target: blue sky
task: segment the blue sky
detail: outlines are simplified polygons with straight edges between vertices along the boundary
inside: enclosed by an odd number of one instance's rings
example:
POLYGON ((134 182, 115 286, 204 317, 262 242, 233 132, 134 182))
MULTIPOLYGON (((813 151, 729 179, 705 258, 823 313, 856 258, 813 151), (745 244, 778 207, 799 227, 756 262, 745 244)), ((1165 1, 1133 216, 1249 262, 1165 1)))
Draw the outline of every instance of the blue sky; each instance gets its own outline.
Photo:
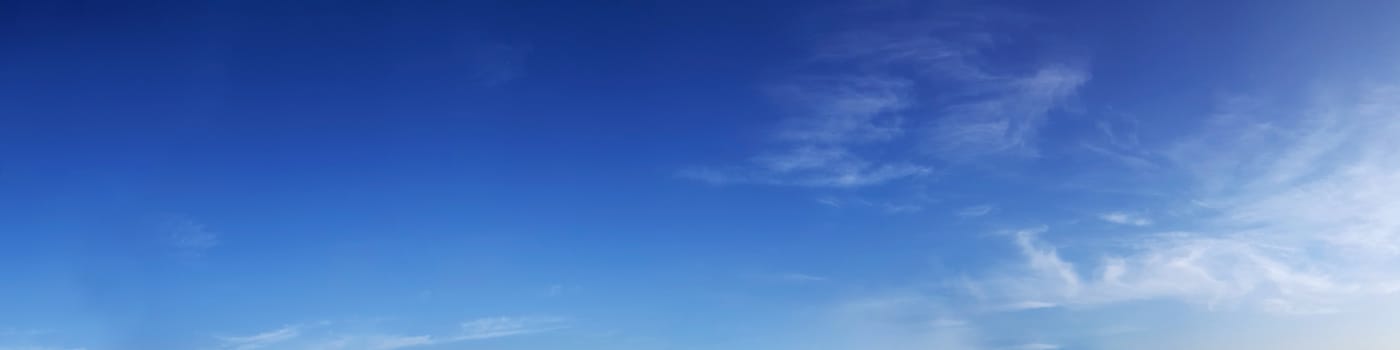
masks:
POLYGON ((885 0, 840 2, 442 1, 343 2, 224 1, 151 3, 5 2, 0 29, 0 350, 253 349, 981 350, 1126 349, 1395 349, 1400 308, 1400 23, 1400 3, 1377 1, 978 2, 885 0))

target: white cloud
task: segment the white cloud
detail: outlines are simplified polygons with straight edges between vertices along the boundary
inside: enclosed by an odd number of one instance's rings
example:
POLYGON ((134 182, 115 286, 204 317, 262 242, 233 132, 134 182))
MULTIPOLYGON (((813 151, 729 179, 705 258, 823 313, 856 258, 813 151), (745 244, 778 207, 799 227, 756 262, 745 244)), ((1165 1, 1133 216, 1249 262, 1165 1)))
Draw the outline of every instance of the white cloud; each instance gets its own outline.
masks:
POLYGON ((1018 302, 1014 302, 997 309, 1012 311, 1023 310, 1041 309, 1057 307, 1057 304, 1043 301, 1022 301, 1018 302))
POLYGON ((824 37, 809 65, 824 67, 821 73, 787 80, 771 90, 775 98, 793 114, 778 126, 774 141, 779 145, 751 159, 750 164, 733 168, 692 168, 681 171, 680 176, 716 184, 747 183, 825 187, 863 187, 932 174, 934 160, 959 161, 985 156, 1009 154, 1034 155, 1037 134, 1051 111, 1059 107, 1089 79, 1086 71, 1073 65, 1050 63, 1019 71, 992 67, 979 56, 985 50, 1015 42, 1011 40, 988 40, 993 15, 959 16, 917 21, 891 21, 875 26, 844 31, 824 37), (843 67, 832 73, 830 66, 843 67))
POLYGON ((1113 161, 1134 170, 1143 171, 1159 171, 1162 167, 1157 160, 1158 155, 1143 147, 1138 136, 1138 120, 1134 118, 1125 116, 1116 117, 1098 121, 1095 125, 1101 136, 1101 140, 1083 140, 1079 145, 1082 149, 1097 156, 1113 161))
POLYGON ((220 244, 219 235, 211 231, 203 224, 187 218, 171 218, 164 223, 164 231, 169 244, 174 248, 179 255, 190 258, 197 258, 204 255, 206 251, 220 244))
POLYGON ((901 204, 887 203, 883 205, 885 212, 894 214, 907 213, 914 213, 922 211, 923 207, 919 205, 911 204, 901 204))
MULTIPOLYGON (((1400 259, 1400 207, 1400 147, 1400 88, 1373 88, 1347 104, 1335 100, 1305 110, 1299 118, 1290 119, 1271 114, 1267 122, 1234 105, 1208 125, 1204 133, 1173 146, 1172 156, 1197 183, 1198 194, 1209 210, 1196 212, 1192 231, 1126 236, 1117 247, 1098 251, 1101 261, 1075 266, 1032 230, 1018 232, 1013 239, 1026 261, 1019 271, 980 281, 979 290, 1004 293, 992 298, 1010 301, 1031 300, 1070 305, 1098 305, 1137 300, 1162 299, 1180 300, 1212 308, 1243 306, 1276 313, 1317 313, 1338 311, 1364 296, 1400 292, 1400 273, 1394 270, 1400 259)), ((1101 220, 1145 227, 1151 220, 1127 213, 1106 213, 1101 220)))
POLYGON ((929 167, 906 163, 885 163, 873 162, 857 155, 842 147, 826 146, 801 146, 780 152, 763 154, 753 159, 754 163, 764 170, 763 174, 769 174, 771 182, 783 182, 796 185, 822 187, 856 187, 882 183, 897 179, 924 175, 932 172, 929 167))
POLYGON ((1035 237, 1046 229, 1040 228, 1033 230, 1024 230, 1013 233, 1015 243, 1027 260, 1028 267, 1032 274, 1040 280, 1035 283, 1044 286, 1053 286, 1054 288, 1041 289, 1040 292, 1049 294, 1053 296, 1072 296, 1079 293, 1081 286, 1081 281, 1072 264, 1060 258, 1055 248, 1039 245, 1035 237))
POLYGON ((1128 152, 1106 148, 1088 143, 1085 143, 1080 146, 1086 150, 1101 156, 1115 161, 1130 168, 1145 170, 1151 170, 1159 168, 1157 164, 1141 155, 1135 155, 1128 152))
POLYGON ((997 208, 992 205, 977 205, 963 208, 954 213, 958 216, 963 217, 978 217, 983 216, 989 214, 997 208))
POLYGON ((430 336, 426 335, 419 335, 417 336, 377 336, 369 337, 367 344, 370 350, 387 350, 443 343, 434 339, 430 336))
POLYGON ((262 348, 292 339, 300 335, 300 326, 291 325, 253 335, 243 336, 219 337, 221 344, 220 348, 239 350, 249 350, 262 348))
POLYGON ((495 317, 478 319, 466 322, 461 325, 463 333, 452 338, 452 341, 486 339, 537 333, 561 329, 566 327, 566 320, 555 317, 495 317))
POLYGON ((1052 344, 1044 343, 1028 343, 1012 347, 1011 349, 1024 350, 1053 350, 1062 348, 1061 346, 1052 344))
POLYGON ((909 95, 913 86, 912 82, 905 79, 875 76, 849 76, 844 77, 802 80, 774 89, 774 94, 786 104, 794 106, 804 117, 787 120, 777 135, 778 139, 807 144, 828 145, 885 141, 895 138, 903 132, 900 113, 909 107, 911 103, 909 95))
POLYGON ((313 342, 305 347, 317 350, 390 350, 432 345, 442 343, 429 335, 401 335, 379 334, 355 334, 334 336, 313 342))
POLYGON ((11 328, 0 328, 0 338, 10 338, 15 337, 20 338, 24 338, 37 336, 52 333, 52 331, 43 329, 33 329, 11 328))
POLYGON ((1059 65, 1053 65, 1041 68, 1028 76, 982 82, 982 89, 992 92, 971 100, 947 106, 945 110, 947 115, 930 125, 924 143, 925 149, 944 158, 958 160, 1001 154, 1037 155, 1034 142, 1049 113, 1077 91, 1088 79, 1088 74, 1082 69, 1059 65))
POLYGON ((218 347, 223 349, 240 350, 269 349, 361 350, 388 350, 435 346, 456 343, 527 335, 555 331, 570 327, 567 319, 556 317, 488 317, 464 321, 455 331, 432 334, 406 334, 395 332, 386 332, 360 327, 349 327, 328 322, 312 326, 293 325, 253 335, 234 337, 217 337, 218 347))
POLYGON ((1148 226, 1153 224, 1152 220, 1137 214, 1124 212, 1108 212, 1099 215, 1099 219, 1111 223, 1123 225, 1140 226, 1148 226))
POLYGON ((868 161, 840 148, 820 148, 800 147, 777 153, 762 154, 752 160, 753 167, 730 169, 718 169, 701 167, 686 169, 677 174, 682 177, 718 185, 735 184, 758 184, 818 187, 858 187, 878 184, 903 178, 922 176, 932 172, 932 168, 908 163, 881 163, 868 161))
POLYGON ((819 348, 839 350, 864 350, 869 349, 902 350, 941 349, 950 350, 962 350, 985 349, 977 340, 976 329, 940 303, 927 297, 909 294, 894 294, 848 300, 837 305, 826 313, 813 328, 820 331, 805 334, 801 339, 811 339, 814 343, 805 348, 819 348))
POLYGON ((824 282, 829 280, 828 278, 824 277, 800 273, 787 273, 779 276, 779 279, 784 281, 791 282, 801 282, 805 283, 816 282, 824 282))
POLYGON ((556 297, 564 295, 568 289, 565 285, 559 284, 549 285, 544 294, 549 297, 556 297))
POLYGON ((935 318, 929 322, 929 325, 936 328, 950 328, 965 327, 971 325, 968 321, 960 319, 952 318, 935 318))
POLYGON ((835 208, 839 208, 843 206, 842 201, 836 198, 826 196, 822 197, 816 198, 816 202, 825 206, 835 208))
POLYGON ((62 335, 52 330, 46 329, 18 328, 0 328, 0 350, 83 350, 86 348, 78 347, 53 345, 65 343, 57 340, 62 335))

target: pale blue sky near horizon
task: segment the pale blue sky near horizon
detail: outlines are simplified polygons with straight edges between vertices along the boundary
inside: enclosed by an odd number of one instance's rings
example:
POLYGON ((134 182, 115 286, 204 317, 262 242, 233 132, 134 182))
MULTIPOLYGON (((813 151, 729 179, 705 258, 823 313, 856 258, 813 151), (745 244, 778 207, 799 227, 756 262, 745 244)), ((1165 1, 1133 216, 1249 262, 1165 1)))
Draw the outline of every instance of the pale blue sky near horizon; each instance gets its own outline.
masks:
POLYGON ((255 349, 731 350, 1386 349, 1400 347, 1400 192, 1400 5, 1390 1, 882 1, 412 1, 0 2, 0 350, 255 349))

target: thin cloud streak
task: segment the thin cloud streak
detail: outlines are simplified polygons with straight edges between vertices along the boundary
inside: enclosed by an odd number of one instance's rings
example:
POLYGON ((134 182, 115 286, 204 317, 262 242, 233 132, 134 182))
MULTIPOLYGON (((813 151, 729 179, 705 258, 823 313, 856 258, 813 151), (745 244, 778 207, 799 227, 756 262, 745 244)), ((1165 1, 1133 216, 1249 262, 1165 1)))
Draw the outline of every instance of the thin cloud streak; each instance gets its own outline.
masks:
POLYGON ((1013 347, 1010 349, 1025 350, 1050 350, 1061 349, 1062 347, 1058 345, 1051 344, 1045 343, 1029 343, 1013 347))
POLYGON ((845 69, 788 80, 769 90, 776 100, 795 114, 780 124, 772 139, 779 145, 752 158, 748 164, 729 168, 695 167, 682 170, 678 176, 720 185, 742 183, 820 187, 862 187, 920 178, 933 173, 937 164, 1004 155, 1036 155, 1037 137, 1050 113, 1071 98, 1090 76, 1083 67, 1060 63, 1045 63, 1020 73, 989 67, 980 54, 1006 42, 986 40, 997 16, 950 16, 931 20, 901 22, 844 31, 831 36, 818 45, 810 65, 845 69), (955 97, 925 98, 932 94, 955 97))
POLYGON ((966 218, 985 216, 993 212, 997 208, 992 205, 977 205, 964 208, 957 211, 955 215, 966 218))
POLYGON ((787 273, 780 276, 779 275, 779 279, 790 282, 806 283, 819 282, 825 282, 829 280, 829 278, 800 273, 787 273))
POLYGON ((164 232, 168 243, 178 256, 190 259, 200 258, 205 255, 207 251, 221 244, 219 235, 207 228, 204 224, 188 218, 179 217, 169 219, 164 222, 164 232))
POLYGON ((1089 79, 1088 74, 1081 69, 1060 65, 1055 65, 1042 68, 1028 76, 984 83, 983 90, 996 91, 989 95, 978 99, 945 107, 946 116, 928 127, 923 145, 925 150, 945 159, 964 160, 993 155, 1039 155, 1035 145, 1039 132, 1050 112, 1074 94, 1089 79))
MULTIPOLYGON (((982 289, 1005 291, 1001 298, 1013 300, 1041 300, 1055 304, 1098 305, 1138 300, 1173 299, 1214 308, 1243 306, 1268 312, 1299 314, 1335 312, 1361 297, 1400 292, 1400 275, 1388 268, 1400 262, 1400 205, 1400 194, 1400 140, 1400 88, 1373 87, 1349 103, 1333 102, 1307 110, 1294 124, 1265 123, 1235 106, 1207 125, 1213 128, 1174 147, 1177 159, 1191 159, 1180 165, 1188 175, 1202 179, 1198 188, 1212 210, 1197 217, 1195 230, 1136 236, 1120 249, 1105 252, 1099 263, 1076 268, 1038 234, 1044 229, 1020 231, 1012 239, 1026 261, 1020 273, 987 279, 982 289), (1226 125, 1245 129, 1237 132, 1218 128, 1226 125)), ((1099 218, 1117 224, 1147 226, 1151 220, 1127 213, 1106 213, 1099 218)))
POLYGON ((299 326, 289 325, 281 328, 252 335, 244 336, 220 337, 221 348, 225 349, 242 350, 250 350, 262 348, 298 337, 301 331, 299 326))
POLYGON ((496 338, 546 332, 560 329, 567 328, 565 319, 554 317, 495 317, 491 318, 485 318, 464 322, 461 326, 463 334, 450 338, 449 341, 475 340, 496 338))
POLYGON ((329 322, 312 326, 292 325, 248 336, 228 337, 216 337, 219 348, 234 350, 277 349, 357 350, 389 350, 433 346, 510 337, 524 336, 555 331, 570 327, 568 320, 560 317, 488 317, 465 321, 459 325, 457 331, 443 334, 400 334, 360 330, 342 329, 329 322))
POLYGON ((1098 215, 1098 218, 1106 222, 1122 225, 1139 226, 1148 226, 1153 224, 1152 220, 1137 214, 1122 212, 1109 212, 1098 215))

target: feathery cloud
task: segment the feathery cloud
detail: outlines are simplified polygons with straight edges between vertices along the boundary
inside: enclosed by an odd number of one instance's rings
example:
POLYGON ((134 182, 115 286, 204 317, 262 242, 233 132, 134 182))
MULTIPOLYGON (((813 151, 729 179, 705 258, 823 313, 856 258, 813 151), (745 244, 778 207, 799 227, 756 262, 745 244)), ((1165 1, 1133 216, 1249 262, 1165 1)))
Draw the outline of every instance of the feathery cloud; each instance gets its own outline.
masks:
POLYGON ((992 205, 977 205, 960 209, 954 214, 960 217, 978 217, 988 215, 997 208, 992 205))
MULTIPOLYGON (((1210 123, 1204 133, 1174 146, 1172 153, 1188 175, 1199 180, 1198 192, 1211 210, 1196 216, 1193 230, 1129 237, 1126 245, 1104 252, 1100 262, 1077 268, 1037 235, 1042 229, 1017 232, 1013 240, 1026 262, 1020 273, 993 279, 985 290, 1005 291, 1008 300, 1038 300, 1058 304, 1096 305, 1136 300, 1175 299, 1215 308, 1240 305, 1274 313, 1329 313, 1360 297, 1400 292, 1400 274, 1389 267, 1400 263, 1400 202, 1400 155, 1393 151, 1400 147, 1400 88, 1374 87, 1347 103, 1336 102, 1307 109, 1294 119, 1274 118, 1267 123, 1234 105, 1210 123)), ((1139 226, 1151 224, 1149 219, 1125 213, 1106 213, 1100 219, 1115 223, 1139 226)))
POLYGON ((1019 71, 992 66, 980 55, 1014 40, 987 40, 998 24, 987 16, 949 16, 925 20, 888 22, 884 24, 842 31, 825 37, 808 63, 820 72, 788 80, 771 89, 773 97, 794 114, 779 125, 773 140, 779 145, 752 158, 749 164, 730 168, 699 167, 682 170, 680 176, 716 184, 746 183, 824 187, 863 187, 932 174, 938 161, 954 162, 995 155, 1035 155, 1037 136, 1048 115, 1076 93, 1089 78, 1086 70, 1071 64, 1052 62, 1019 71))
POLYGON ((292 325, 248 336, 226 337, 217 337, 219 348, 235 350, 276 349, 357 350, 389 350, 432 346, 543 333, 568 328, 569 324, 567 319, 556 317, 488 317, 466 321, 460 324, 456 331, 436 334, 404 334, 353 329, 343 329, 330 322, 314 325, 292 325))
POLYGON ((300 326, 293 325, 289 325, 280 328, 252 335, 244 336, 218 337, 221 344, 220 348, 238 350, 250 350, 262 348, 292 339, 300 335, 300 326))
POLYGON ((1103 221, 1115 224, 1137 226, 1147 226, 1152 225, 1153 222, 1149 219, 1138 214, 1123 212, 1106 212, 1108 213, 1103 213, 1098 216, 1103 221))
POLYGON ((780 280, 791 282, 807 283, 816 282, 824 282, 829 280, 828 278, 820 276, 816 276, 807 274, 799 273, 786 273, 778 276, 780 280))
POLYGON ((923 145, 926 150, 946 159, 962 160, 997 154, 1038 155, 1034 143, 1050 111, 1060 105, 1077 91, 1088 79, 1088 74, 1081 69, 1060 65, 1045 66, 1027 76, 984 82, 982 89, 993 91, 985 96, 945 107, 946 116, 929 125, 923 145))
POLYGON ((178 255, 188 258, 197 258, 202 256, 210 249, 220 244, 219 235, 211 231, 203 224, 188 218, 178 217, 164 221, 164 231, 168 243, 178 255))
POLYGON ((485 339, 504 337, 544 332, 561 329, 566 327, 565 319, 554 317, 490 317, 464 322, 461 326, 463 333, 449 339, 453 341, 485 339))

